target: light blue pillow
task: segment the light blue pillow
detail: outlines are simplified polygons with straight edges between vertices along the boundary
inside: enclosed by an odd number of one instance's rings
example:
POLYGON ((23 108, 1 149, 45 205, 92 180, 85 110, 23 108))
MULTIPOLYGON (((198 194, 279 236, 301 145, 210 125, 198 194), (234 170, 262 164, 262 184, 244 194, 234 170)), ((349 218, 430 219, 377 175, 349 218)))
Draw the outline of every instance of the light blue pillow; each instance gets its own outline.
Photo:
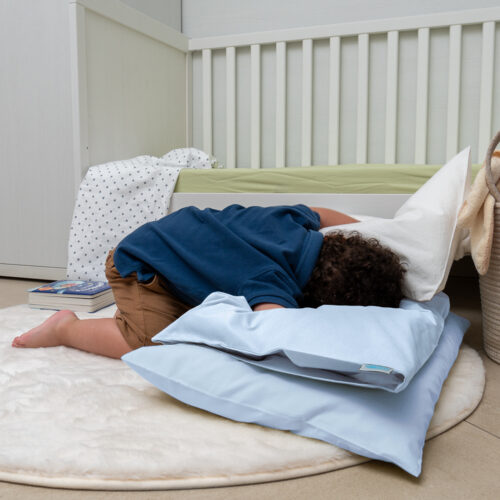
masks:
POLYGON ((240 361, 220 350, 193 344, 179 344, 144 347, 126 354, 122 359, 139 374, 163 391, 183 402, 237 421, 256 423, 325 441, 364 456, 394 463, 416 477, 420 474, 422 455, 426 432, 444 381, 457 355, 468 321, 450 312, 442 336, 433 354, 404 391, 397 393, 329 383, 270 371, 240 361))
POLYGON ((382 389, 394 392, 403 390, 434 350, 442 333, 445 319, 449 311, 449 299, 443 292, 427 302, 402 301, 399 308, 325 305, 318 308, 282 309, 253 312, 244 297, 236 297, 220 292, 215 292, 208 296, 202 304, 192 309, 154 337, 152 341, 164 343, 191 343, 208 345, 228 352, 242 360, 268 369, 324 381, 382 389))

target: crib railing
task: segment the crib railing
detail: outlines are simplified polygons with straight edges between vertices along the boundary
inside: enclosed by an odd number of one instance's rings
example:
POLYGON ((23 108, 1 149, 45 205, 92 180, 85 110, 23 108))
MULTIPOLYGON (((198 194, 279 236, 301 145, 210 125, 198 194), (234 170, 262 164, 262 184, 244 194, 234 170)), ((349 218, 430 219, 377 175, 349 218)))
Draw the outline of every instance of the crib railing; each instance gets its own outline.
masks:
POLYGON ((474 159, 481 163, 494 129, 500 128, 500 7, 432 15, 197 39, 189 40, 190 57, 188 62, 190 143, 215 155, 228 167, 243 166, 255 168, 300 165, 352 163, 441 163, 467 145, 472 144, 474 159))

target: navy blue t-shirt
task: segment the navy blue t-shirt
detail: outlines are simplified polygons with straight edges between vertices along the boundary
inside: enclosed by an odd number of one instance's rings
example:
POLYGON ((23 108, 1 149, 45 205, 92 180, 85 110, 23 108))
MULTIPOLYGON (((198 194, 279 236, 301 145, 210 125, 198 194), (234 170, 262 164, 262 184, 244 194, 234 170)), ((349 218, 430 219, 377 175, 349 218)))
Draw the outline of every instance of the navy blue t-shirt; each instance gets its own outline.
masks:
POLYGON ((136 271, 139 281, 148 281, 156 274, 160 275, 171 291, 182 300, 191 305, 198 305, 212 292, 217 291, 244 296, 250 305, 266 302, 275 303, 287 307, 297 307, 297 303, 316 263, 322 244, 319 215, 304 205, 266 207, 243 207, 239 205, 232 205, 222 210, 208 209, 201 210, 194 207, 187 207, 158 220, 142 226, 123 239, 117 247, 114 256, 114 263, 121 276, 125 277, 136 271))

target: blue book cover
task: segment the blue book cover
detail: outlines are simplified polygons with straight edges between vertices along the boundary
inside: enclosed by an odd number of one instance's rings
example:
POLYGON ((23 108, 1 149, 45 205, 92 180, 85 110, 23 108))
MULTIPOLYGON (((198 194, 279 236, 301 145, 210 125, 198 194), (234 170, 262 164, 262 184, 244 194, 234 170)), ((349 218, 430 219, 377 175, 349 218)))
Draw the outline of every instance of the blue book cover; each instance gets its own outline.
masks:
POLYGON ((67 280, 60 280, 29 290, 29 292, 34 292, 43 294, 72 295, 88 297, 94 296, 104 292, 110 289, 109 283, 102 281, 67 280))

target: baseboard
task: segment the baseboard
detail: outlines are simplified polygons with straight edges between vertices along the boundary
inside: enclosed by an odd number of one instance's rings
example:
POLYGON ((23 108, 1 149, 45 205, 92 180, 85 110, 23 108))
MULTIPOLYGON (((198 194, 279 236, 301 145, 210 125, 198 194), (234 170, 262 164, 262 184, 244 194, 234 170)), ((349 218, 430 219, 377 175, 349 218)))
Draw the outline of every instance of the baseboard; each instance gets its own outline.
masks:
POLYGON ((7 277, 25 278, 41 280, 58 280, 66 278, 66 269, 64 268, 39 266, 19 265, 11 264, 0 264, 0 276, 7 277))

